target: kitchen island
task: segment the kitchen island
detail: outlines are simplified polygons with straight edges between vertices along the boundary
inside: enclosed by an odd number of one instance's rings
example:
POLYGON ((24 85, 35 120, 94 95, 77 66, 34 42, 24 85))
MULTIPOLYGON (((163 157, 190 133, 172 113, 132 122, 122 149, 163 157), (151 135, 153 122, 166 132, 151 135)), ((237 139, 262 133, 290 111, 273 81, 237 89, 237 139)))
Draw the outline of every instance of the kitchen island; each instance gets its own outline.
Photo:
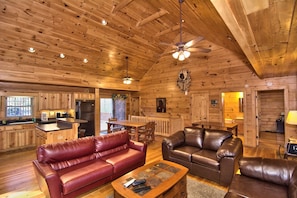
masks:
POLYGON ((57 123, 40 124, 36 125, 36 145, 38 146, 42 144, 47 144, 56 143, 74 140, 78 138, 78 127, 79 127, 81 123, 85 123, 88 121, 84 120, 77 119, 71 118, 58 118, 56 122, 57 123))

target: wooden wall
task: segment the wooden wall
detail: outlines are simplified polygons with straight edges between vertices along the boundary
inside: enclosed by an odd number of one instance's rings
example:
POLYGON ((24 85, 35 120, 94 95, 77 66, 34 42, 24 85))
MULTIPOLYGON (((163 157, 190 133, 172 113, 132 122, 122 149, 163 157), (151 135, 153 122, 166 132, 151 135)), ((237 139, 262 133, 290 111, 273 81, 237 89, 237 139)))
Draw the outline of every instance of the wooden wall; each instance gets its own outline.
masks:
MULTIPOLYGON (((269 90, 280 89, 284 90, 285 96, 285 115, 291 109, 296 109, 296 76, 292 76, 273 78, 259 79, 250 68, 245 58, 239 57, 235 54, 223 48, 212 43, 207 43, 213 49, 208 55, 202 54, 197 57, 192 56, 184 61, 180 62, 173 59, 170 54, 161 58, 151 69, 140 82, 141 109, 143 114, 149 116, 169 117, 178 115, 184 117, 185 126, 191 125, 191 98, 192 94, 203 92, 207 92, 211 99, 215 98, 219 100, 218 108, 209 108, 209 121, 222 121, 223 114, 221 100, 221 93, 237 91, 244 92, 244 132, 245 144, 251 146, 256 146, 257 142, 256 126, 255 93, 259 90, 269 90), (178 74, 181 69, 189 69, 192 81, 188 95, 178 89, 176 83, 178 74), (156 98, 166 98, 167 102, 167 113, 156 113, 156 98)), ((293 128, 288 126, 285 134, 287 138, 292 136, 297 138, 297 131, 293 128)))

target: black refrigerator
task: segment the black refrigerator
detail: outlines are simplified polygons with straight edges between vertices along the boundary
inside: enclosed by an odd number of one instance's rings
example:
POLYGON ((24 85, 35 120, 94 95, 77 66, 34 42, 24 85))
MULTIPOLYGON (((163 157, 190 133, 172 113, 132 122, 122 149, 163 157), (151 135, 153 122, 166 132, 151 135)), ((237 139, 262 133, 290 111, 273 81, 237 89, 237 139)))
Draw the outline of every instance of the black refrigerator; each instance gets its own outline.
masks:
POLYGON ((85 130, 85 136, 95 136, 94 116, 95 110, 95 101, 93 100, 76 100, 76 119, 88 120, 87 121, 89 122, 85 123, 81 123, 79 127, 79 130, 85 130))

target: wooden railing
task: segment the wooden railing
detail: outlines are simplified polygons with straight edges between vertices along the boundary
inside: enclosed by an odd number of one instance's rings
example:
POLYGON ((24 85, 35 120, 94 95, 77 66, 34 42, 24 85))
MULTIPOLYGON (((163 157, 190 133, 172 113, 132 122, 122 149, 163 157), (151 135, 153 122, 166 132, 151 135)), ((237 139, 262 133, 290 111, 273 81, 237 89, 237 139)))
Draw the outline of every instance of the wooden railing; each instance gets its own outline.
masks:
POLYGON ((183 130, 184 128, 184 123, 182 118, 181 117, 167 118, 152 117, 144 116, 139 116, 129 115, 128 118, 129 120, 141 122, 146 122, 153 121, 156 123, 155 132, 156 135, 166 136, 166 137, 171 135, 179 130, 183 130))

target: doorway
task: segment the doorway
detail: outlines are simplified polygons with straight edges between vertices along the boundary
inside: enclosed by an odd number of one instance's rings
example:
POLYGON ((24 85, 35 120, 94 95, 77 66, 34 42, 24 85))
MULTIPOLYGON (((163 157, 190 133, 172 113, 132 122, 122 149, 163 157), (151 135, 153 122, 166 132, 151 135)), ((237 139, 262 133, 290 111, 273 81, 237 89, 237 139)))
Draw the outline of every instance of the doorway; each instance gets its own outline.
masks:
POLYGON ((222 96, 223 116, 223 121, 226 123, 237 123, 238 125, 238 133, 239 135, 243 135, 244 117, 244 96, 243 98, 244 93, 242 92, 224 92, 223 94, 222 92, 222 96))
POLYGON ((285 145, 285 125, 284 123, 285 107, 284 90, 261 90, 257 92, 257 102, 256 109, 258 121, 258 135, 259 139, 258 144, 260 146, 266 146, 268 147, 272 145, 285 145))
POLYGON ((112 98, 100 98, 100 132, 107 131, 107 126, 106 122, 108 122, 108 119, 113 117, 113 102, 112 98))

